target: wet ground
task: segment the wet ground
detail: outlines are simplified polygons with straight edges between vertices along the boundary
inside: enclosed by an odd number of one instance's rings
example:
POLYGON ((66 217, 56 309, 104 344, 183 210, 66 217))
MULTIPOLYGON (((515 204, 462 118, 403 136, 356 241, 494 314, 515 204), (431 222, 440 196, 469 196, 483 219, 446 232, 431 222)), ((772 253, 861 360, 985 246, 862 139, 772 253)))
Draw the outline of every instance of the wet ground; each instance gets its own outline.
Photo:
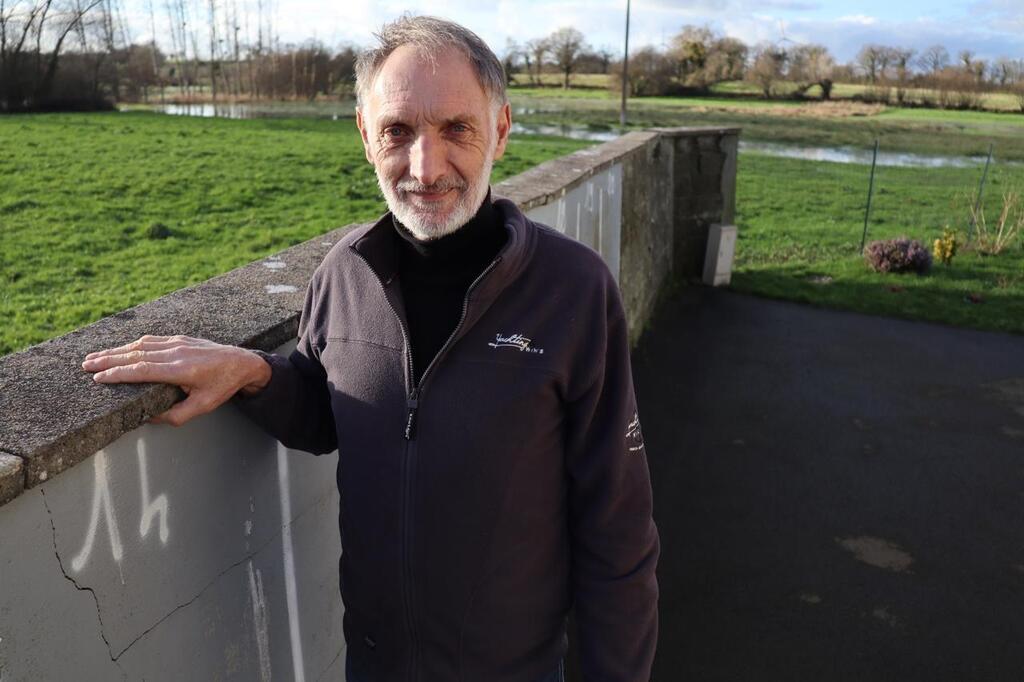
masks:
MULTIPOLYGON (((219 103, 175 104, 140 106, 134 105, 126 107, 124 111, 141 111, 145 110, 173 115, 243 119, 297 117, 338 119, 354 116, 354 103, 350 101, 313 103, 219 103)), ((740 140, 740 152, 751 152, 780 157, 850 164, 872 165, 873 150, 843 146, 839 147, 811 146, 740 140)), ((929 155, 905 152, 891 152, 882 150, 878 152, 877 161, 878 166, 935 168, 942 167, 968 168, 985 166, 986 156, 973 156, 929 155)), ((562 137, 599 142, 614 140, 625 132, 622 128, 602 126, 564 125, 513 122, 512 133, 562 137)), ((517 107, 515 115, 537 113, 536 109, 517 107)), ((1002 163, 1018 164, 1014 162, 998 161, 1002 163)))
POLYGON ((690 288, 662 308, 634 355, 634 374, 655 494, 655 514, 661 534, 661 637, 653 677, 657 682, 738 680, 1024 680, 1024 338, 819 309, 703 288, 690 288))

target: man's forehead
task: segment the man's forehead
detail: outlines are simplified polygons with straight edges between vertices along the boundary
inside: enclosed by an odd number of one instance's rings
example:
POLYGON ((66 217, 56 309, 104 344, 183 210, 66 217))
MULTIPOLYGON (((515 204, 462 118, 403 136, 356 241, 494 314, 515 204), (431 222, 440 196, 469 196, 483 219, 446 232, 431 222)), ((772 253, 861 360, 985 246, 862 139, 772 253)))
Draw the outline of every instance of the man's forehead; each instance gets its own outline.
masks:
POLYGON ((396 104, 403 101, 412 103, 417 100, 453 100, 486 96, 467 57, 457 50, 452 49, 433 55, 424 54, 420 49, 413 46, 401 46, 389 55, 375 76, 370 94, 380 101, 396 104))

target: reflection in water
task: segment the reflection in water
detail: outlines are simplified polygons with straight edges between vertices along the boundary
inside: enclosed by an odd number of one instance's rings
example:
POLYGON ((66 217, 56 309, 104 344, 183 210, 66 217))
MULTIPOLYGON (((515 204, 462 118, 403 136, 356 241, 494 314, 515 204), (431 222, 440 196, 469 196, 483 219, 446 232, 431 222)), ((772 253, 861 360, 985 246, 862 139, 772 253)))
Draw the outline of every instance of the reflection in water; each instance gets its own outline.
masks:
POLYGON ((312 103, 195 103, 150 105, 143 107, 123 107, 121 111, 148 111, 173 115, 219 118, 242 119, 269 118, 316 118, 337 120, 346 117, 354 117, 354 101, 340 101, 338 102, 312 103))
POLYGON ((623 134, 621 130, 611 129, 595 129, 582 126, 534 124, 513 122, 511 132, 515 134, 523 134, 564 137, 580 140, 586 140, 600 142, 615 140, 623 134))
MULTIPOLYGON (((741 152, 746 151, 780 157, 850 164, 860 164, 871 165, 873 150, 850 147, 809 147, 763 142, 756 142, 740 140, 739 147, 741 152)), ((889 152, 879 151, 877 162, 878 166, 897 167, 922 167, 931 168, 946 167, 963 168, 974 167, 985 163, 986 157, 934 156, 900 152, 889 152)))

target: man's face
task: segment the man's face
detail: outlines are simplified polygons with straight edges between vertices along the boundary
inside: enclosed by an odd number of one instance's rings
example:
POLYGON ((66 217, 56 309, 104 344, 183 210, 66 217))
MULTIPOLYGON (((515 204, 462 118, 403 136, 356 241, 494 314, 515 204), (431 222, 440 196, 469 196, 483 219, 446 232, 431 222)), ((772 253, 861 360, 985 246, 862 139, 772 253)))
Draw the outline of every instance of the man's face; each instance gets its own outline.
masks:
POLYGON ((380 68, 357 114, 357 124, 361 133, 367 160, 374 166, 381 189, 392 212, 420 240, 435 239, 455 231, 471 219, 487 194, 492 163, 503 155, 510 128, 510 109, 507 104, 497 109, 484 91, 468 59, 460 52, 451 50, 436 56, 435 64, 424 61, 415 47, 403 46, 392 52, 380 68))

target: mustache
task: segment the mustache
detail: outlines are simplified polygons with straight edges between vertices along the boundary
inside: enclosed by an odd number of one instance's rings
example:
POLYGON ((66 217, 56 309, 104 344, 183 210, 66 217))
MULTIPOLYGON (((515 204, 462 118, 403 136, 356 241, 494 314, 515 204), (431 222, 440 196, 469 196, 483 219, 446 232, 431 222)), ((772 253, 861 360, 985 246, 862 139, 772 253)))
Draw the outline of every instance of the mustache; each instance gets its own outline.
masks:
POLYGON ((467 188, 468 184, 465 180, 455 177, 443 177, 434 183, 427 185, 419 182, 413 179, 402 180, 396 184, 396 189, 406 192, 427 193, 441 193, 452 189, 463 190, 467 188))

